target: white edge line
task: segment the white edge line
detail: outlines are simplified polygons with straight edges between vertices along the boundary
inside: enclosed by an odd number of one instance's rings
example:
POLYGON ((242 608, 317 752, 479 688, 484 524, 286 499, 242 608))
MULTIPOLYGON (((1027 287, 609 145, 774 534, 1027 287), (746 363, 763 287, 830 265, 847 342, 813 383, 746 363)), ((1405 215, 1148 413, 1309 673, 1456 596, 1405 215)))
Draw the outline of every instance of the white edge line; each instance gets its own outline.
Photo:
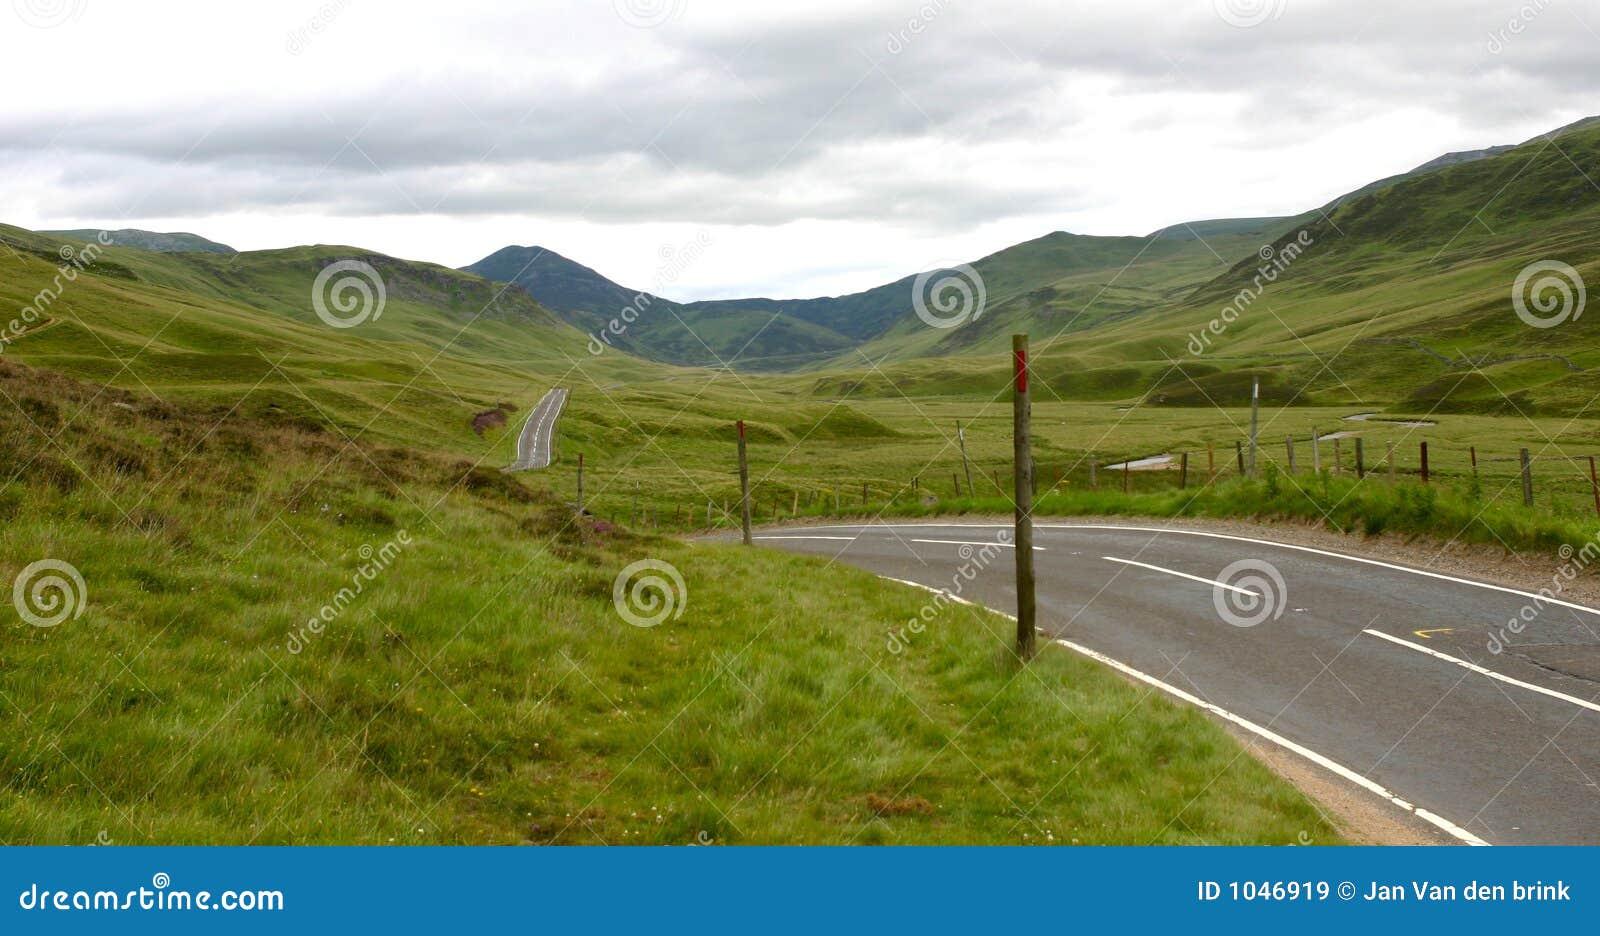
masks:
POLYGON ((1167 574, 1258 598, 1262 597, 1258 592, 1230 584, 1137 561, 1110 556, 1101 556, 1105 560, 1143 568, 1149 570, 1167 574))
MULTIPOLYGON (((1383 798, 1468 845, 1485 846, 1489 843, 1439 815, 1405 800, 1381 785, 1325 756, 1255 723, 1103 654, 1078 644, 1059 638, 1052 642, 1103 664, 1217 716, 1308 760, 1341 777, 1383 798)), ((916 582, 880 575, 885 579, 940 594, 960 603, 971 605, 975 603, 939 589, 916 582)), ((988 608, 990 612, 1015 621, 1014 615, 988 608)))
MULTIPOLYGON (((1035 523, 1035 529, 1078 530, 1103 530, 1142 533, 1163 533, 1204 537, 1242 542, 1331 557, 1455 583, 1502 592, 1546 604, 1556 605, 1600 616, 1600 609, 1516 589, 1344 553, 1256 538, 1194 530, 1102 524, 1061 524, 1035 523)), ((970 528, 981 529, 1004 528, 1009 524, 909 523, 910 524, 832 525, 817 529, 917 528, 970 528)))
POLYGON ((859 537, 839 536, 805 535, 756 535, 751 538, 758 540, 819 540, 842 541, 855 541, 859 537))
POLYGON ((1600 704, 1589 701, 1551 689, 1514 678, 1471 662, 1395 636, 1369 628, 1362 632, 1445 661, 1490 678, 1552 697, 1586 709, 1600 712, 1600 704))
MULTIPOLYGON (((937 539, 912 539, 908 540, 915 543, 984 546, 993 546, 1003 548, 1015 548, 1015 544, 1000 542, 947 540, 937 539)), ((1034 546, 1033 551, 1046 551, 1044 547, 1034 546)))

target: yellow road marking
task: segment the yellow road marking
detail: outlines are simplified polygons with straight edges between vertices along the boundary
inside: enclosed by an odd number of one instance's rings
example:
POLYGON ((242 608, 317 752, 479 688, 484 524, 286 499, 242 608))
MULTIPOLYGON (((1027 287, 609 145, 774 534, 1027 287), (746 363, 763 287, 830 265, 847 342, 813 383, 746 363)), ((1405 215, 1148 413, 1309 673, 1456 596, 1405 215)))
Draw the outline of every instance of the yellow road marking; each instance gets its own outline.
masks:
POLYGON ((1438 633, 1452 633, 1454 628, 1446 627, 1444 628, 1439 628, 1419 630, 1413 631, 1414 635, 1424 639, 1431 639, 1428 635, 1438 633))

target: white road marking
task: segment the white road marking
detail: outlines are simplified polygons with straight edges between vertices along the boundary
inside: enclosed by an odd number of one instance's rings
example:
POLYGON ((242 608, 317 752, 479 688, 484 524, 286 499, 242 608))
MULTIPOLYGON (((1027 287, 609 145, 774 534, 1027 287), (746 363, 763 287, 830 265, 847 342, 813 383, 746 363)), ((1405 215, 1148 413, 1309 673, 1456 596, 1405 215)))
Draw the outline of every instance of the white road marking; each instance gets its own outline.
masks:
MULTIPOLYGON (((1400 807, 1464 843, 1477 846, 1486 846, 1490 844, 1447 819, 1402 798, 1381 785, 1325 756, 1255 723, 1097 651, 1063 639, 1054 639, 1052 642, 1108 666, 1130 677, 1152 686, 1180 700, 1194 705, 1306 759, 1400 807)), ((975 604, 943 590, 906 580, 881 575, 886 579, 944 595, 951 600, 970 605, 975 604)), ((1015 616, 991 609, 986 609, 1014 621, 1015 616)))
POLYGON ((853 536, 795 535, 755 535, 752 539, 761 540, 815 540, 848 541, 853 542, 860 537, 853 536))
POLYGON ((1102 559, 1163 573, 1229 590, 1256 598, 1262 598, 1259 592, 1225 583, 1141 562, 1110 556, 1102 556, 1102 559))
POLYGON ((1473 663, 1398 637, 1369 628, 1362 632, 1428 655, 1502 682, 1543 694, 1594 711, 1600 712, 1600 704, 1511 677, 1473 663))
MULTIPOLYGON (((931 544, 967 545, 976 546, 993 546, 1003 548, 1015 548, 1015 544, 995 541, 975 541, 928 539, 911 539, 909 542, 931 544)), ((1034 546, 1033 551, 1045 551, 1044 547, 1034 546)))
MULTIPOLYGON (((1464 585, 1491 590, 1568 608, 1599 616, 1600 610, 1587 606, 1516 589, 1362 557, 1310 547, 1256 538, 1194 530, 1096 524, 1049 524, 1035 523, 1035 529, 1117 531, 1139 533, 1164 533, 1230 540, 1325 556, 1464 585)), ((1010 524, 978 524, 917 523, 913 524, 879 524, 884 528, 957 528, 984 529, 1007 528, 1010 524)), ((869 527, 834 525, 819 529, 864 529, 869 527)))

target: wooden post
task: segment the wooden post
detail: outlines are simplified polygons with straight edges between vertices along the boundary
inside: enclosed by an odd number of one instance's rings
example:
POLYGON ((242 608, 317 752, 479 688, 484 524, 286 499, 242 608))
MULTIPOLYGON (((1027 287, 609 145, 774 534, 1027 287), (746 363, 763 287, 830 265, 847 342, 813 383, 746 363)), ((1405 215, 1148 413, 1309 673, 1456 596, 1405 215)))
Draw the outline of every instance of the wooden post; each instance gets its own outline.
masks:
POLYGON ((791 516, 798 516, 800 502, 800 495, 798 490, 794 490, 791 512, 791 516))
POLYGON ((1395 455, 1395 443, 1391 441, 1386 442, 1387 451, 1386 455, 1389 483, 1392 484, 1396 481, 1397 471, 1395 455))
POLYGON ((966 481, 966 488, 969 495, 975 494, 975 489, 973 485, 971 469, 964 440, 964 432, 958 419, 956 423, 959 444, 966 481))
POLYGON ((868 503, 869 493, 869 486, 868 482, 863 482, 862 487, 862 504, 865 505, 868 503))
POLYGON ((1365 473, 1363 440, 1359 435, 1355 439, 1355 463, 1358 480, 1364 479, 1365 473))
POLYGON ((1520 452, 1520 462, 1524 504, 1528 507, 1532 507, 1534 503, 1533 487, 1531 467, 1531 457, 1528 449, 1522 448, 1520 452))
POLYGON ((1425 440, 1420 443, 1420 476, 1422 484, 1427 484, 1429 480, 1428 444, 1425 440))
POLYGON ((1242 441, 1236 440, 1236 456, 1238 465, 1238 469, 1241 476, 1246 475, 1246 467, 1242 441))
POLYGON ((1289 435, 1286 439, 1288 473, 1293 476, 1296 472, 1295 451, 1295 447, 1293 437, 1289 435))
POLYGON ((1015 368, 1014 399, 1015 530, 1014 536, 1017 594, 1017 653, 1024 661, 1032 657, 1036 645, 1034 570, 1032 516, 1033 462, 1031 452, 1031 411, 1028 384, 1028 339, 1026 335, 1013 335, 1013 351, 1015 368))
POLYGON ((1342 440, 1336 438, 1334 452, 1334 474, 1338 476, 1342 476, 1342 440))
POLYGON ((580 452, 578 456, 577 477, 576 510, 579 514, 583 514, 583 484, 584 462, 584 455, 580 452))
POLYGON ((1125 456, 1123 464, 1122 481, 1122 493, 1128 494, 1130 490, 1131 460, 1125 456))
POLYGON ((998 492, 1003 496, 1005 492, 998 473, 998 469, 992 469, 992 478, 998 492))
POLYGON ((1097 457, 1091 456, 1089 463, 1090 489, 1097 489, 1097 457))
POLYGON ((1320 458, 1320 434, 1314 426, 1311 433, 1312 459, 1313 472, 1320 475, 1321 471, 1320 458))
POLYGON ((961 486, 959 476, 956 472, 952 472, 952 478, 955 497, 960 498, 961 496, 961 486))
POLYGON ((1254 478, 1257 474, 1258 432, 1259 384, 1259 378, 1253 378, 1251 405, 1250 447, 1249 468, 1249 475, 1254 478))
POLYGON ((632 501, 630 517, 630 525, 637 524, 639 516, 639 482, 635 482, 635 486, 634 495, 632 501))
POLYGON ((839 490, 836 486, 833 490, 834 510, 835 514, 839 512, 841 507, 839 490))
POLYGON ((1186 489, 1187 483, 1189 455, 1186 451, 1180 454, 1180 490, 1186 489))
POLYGON ((1208 439, 1207 444, 1208 467, 1207 470, 1207 484, 1209 485, 1214 480, 1216 475, 1215 463, 1214 442, 1208 439))
POLYGON ((740 504, 743 545, 752 545, 751 525, 752 507, 750 499, 745 426, 740 419, 737 423, 737 449, 741 496, 740 504))
POLYGON ((1596 466, 1596 458, 1590 455, 1588 459, 1591 478, 1591 486, 1595 501, 1597 515, 1600 515, 1600 477, 1597 477, 1596 466))
POLYGON ((712 527, 714 520, 714 503, 712 500, 708 500, 706 511, 706 523, 707 527, 712 527))
POLYGON ((1474 475, 1476 476, 1478 468, 1478 463, 1475 446, 1470 446, 1469 451, 1471 466, 1474 475))

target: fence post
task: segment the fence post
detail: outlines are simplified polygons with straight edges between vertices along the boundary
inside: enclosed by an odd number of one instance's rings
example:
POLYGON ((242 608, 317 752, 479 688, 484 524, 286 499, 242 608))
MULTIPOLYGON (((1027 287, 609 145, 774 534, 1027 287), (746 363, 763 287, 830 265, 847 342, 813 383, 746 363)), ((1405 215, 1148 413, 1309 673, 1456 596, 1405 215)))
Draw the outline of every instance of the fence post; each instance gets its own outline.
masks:
POLYGON ((1313 470, 1314 474, 1321 474, 1320 455, 1320 434, 1314 426, 1311 433, 1312 461, 1313 470))
POLYGON ((714 513, 714 502, 708 499, 706 511, 706 523, 707 527, 711 527, 713 525, 714 513))
POLYGON ((743 544, 747 546, 752 544, 751 525, 751 504, 750 500, 745 425, 740 419, 737 423, 737 449, 741 496, 740 505, 743 544))
POLYGON ((1215 462, 1214 441, 1208 439, 1207 444, 1207 485, 1214 481, 1216 474, 1215 462))
POLYGON ((1423 484, 1427 484, 1429 480, 1428 444, 1425 440, 1420 443, 1420 476, 1423 484))
POLYGON ((1238 465, 1238 469, 1241 476, 1246 473, 1245 461, 1242 441, 1236 440, 1236 456, 1238 465))
POLYGON ((798 490, 794 490, 791 512, 792 516, 798 516, 800 504, 800 495, 798 490))
POLYGON ((1342 476, 1342 439, 1334 438, 1335 445, 1334 452, 1334 469, 1333 473, 1337 476, 1342 476))
POLYGON ((1122 493, 1128 494, 1130 490, 1131 460, 1126 455, 1123 463, 1122 482, 1122 493))
POLYGON ((1359 435, 1355 439, 1355 453, 1356 469, 1358 480, 1364 479, 1365 473, 1363 440, 1359 435))
POLYGON ((958 419, 956 423, 958 439, 966 481, 966 485, 969 495, 975 494, 975 489, 973 485, 970 463, 968 459, 967 452, 965 445, 964 432, 958 419))
POLYGON ((1596 468, 1596 460, 1595 456, 1588 456, 1591 479, 1591 486, 1595 501, 1597 515, 1600 515, 1600 477, 1597 477, 1596 468))
POLYGON ((862 503, 864 506, 868 503, 869 495, 869 486, 868 482, 863 482, 862 487, 862 503))
POLYGON ((1288 473, 1293 476, 1296 472, 1295 448, 1292 436, 1286 436, 1286 445, 1288 460, 1288 473))
POLYGON ((1033 466, 1031 452, 1031 410, 1028 386, 1028 339, 1026 335, 1013 335, 1013 352, 1015 363, 1014 404, 1015 526, 1014 538, 1017 593, 1017 652, 1024 661, 1033 655, 1036 643, 1032 513, 1033 466))
POLYGON ((1386 456, 1389 482, 1391 485, 1395 482, 1397 475, 1397 471, 1395 455, 1395 443, 1391 441, 1386 442, 1387 451, 1386 456))
POLYGON ((577 480, 576 509, 579 514, 583 514, 583 484, 584 462, 584 454, 578 453, 577 480))
POLYGON ((1471 466, 1474 475, 1476 476, 1478 469, 1478 461, 1475 446, 1470 446, 1469 451, 1471 466))
POLYGON ((952 472, 952 480, 956 498, 961 498, 961 488, 959 476, 956 472, 952 472))
POLYGON ((631 506, 630 521, 630 525, 637 524, 639 516, 639 482, 635 482, 635 488, 631 506))
POLYGON ((1253 379, 1251 407, 1249 474, 1253 477, 1257 476, 1258 431, 1259 377, 1253 379))
POLYGON ((1520 451, 1520 462, 1524 504, 1528 507, 1532 507, 1534 503, 1533 487, 1530 451, 1523 447, 1520 451))
POLYGON ((1091 489, 1097 489, 1097 457, 1091 456, 1089 464, 1090 486, 1091 489))
POLYGON ((1186 451, 1180 454, 1180 490, 1186 489, 1187 484, 1188 466, 1189 456, 1186 451))

